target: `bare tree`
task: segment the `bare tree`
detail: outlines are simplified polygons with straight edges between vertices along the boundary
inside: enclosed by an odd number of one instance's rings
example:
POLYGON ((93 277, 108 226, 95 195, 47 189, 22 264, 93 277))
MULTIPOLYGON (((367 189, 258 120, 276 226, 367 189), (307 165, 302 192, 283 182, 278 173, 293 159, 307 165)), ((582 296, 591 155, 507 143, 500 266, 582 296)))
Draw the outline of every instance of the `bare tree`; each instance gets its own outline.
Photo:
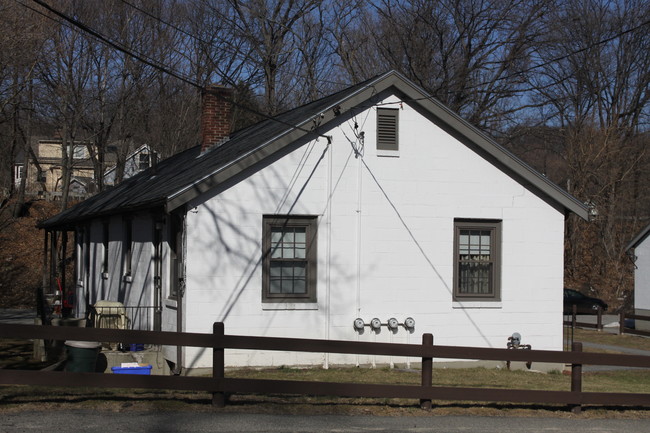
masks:
POLYGON ((570 192, 596 207, 598 215, 593 223, 586 225, 572 219, 568 223, 566 260, 569 280, 576 284, 608 288, 603 294, 613 300, 622 297, 629 288, 629 262, 624 255, 624 247, 639 227, 639 220, 650 216, 650 208, 635 203, 639 197, 648 196, 640 187, 647 178, 648 159, 645 151, 650 92, 650 36, 641 28, 650 18, 650 7, 642 0, 606 2, 595 0, 576 0, 558 3, 545 18, 550 37, 540 45, 536 55, 543 67, 530 79, 536 90, 533 98, 543 106, 541 114, 548 124, 557 127, 562 137, 567 170, 566 185, 570 192))
MULTIPOLYGON (((83 134, 81 121, 86 108, 85 93, 89 82, 92 78, 92 61, 89 55, 90 44, 88 39, 77 31, 65 25, 61 25, 46 44, 45 49, 46 55, 38 65, 39 77, 44 84, 46 101, 44 105, 52 122, 58 126, 62 143, 61 150, 61 177, 56 188, 61 190, 61 208, 66 209, 68 205, 69 188, 74 162, 74 151, 76 143, 87 138, 83 134)), ((90 14, 93 5, 86 3, 78 3, 72 2, 68 14, 90 14)))
POLYGON ((520 95, 527 89, 521 76, 529 64, 532 45, 542 32, 537 19, 547 11, 549 1, 513 0, 444 0, 433 2, 426 0, 383 0, 375 3, 377 18, 370 28, 375 29, 374 40, 387 66, 400 71, 455 111, 460 113, 471 122, 485 129, 496 130, 514 113, 522 109, 520 95))

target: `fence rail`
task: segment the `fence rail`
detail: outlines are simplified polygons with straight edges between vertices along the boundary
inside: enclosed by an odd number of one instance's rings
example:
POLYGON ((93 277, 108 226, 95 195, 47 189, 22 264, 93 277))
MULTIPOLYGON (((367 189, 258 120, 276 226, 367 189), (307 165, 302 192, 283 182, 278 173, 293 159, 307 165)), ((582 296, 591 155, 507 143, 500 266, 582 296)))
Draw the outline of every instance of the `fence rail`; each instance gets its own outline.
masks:
MULTIPOLYGON (((619 323, 618 330, 620 335, 625 334, 629 334, 645 336, 650 336, 650 331, 640 330, 626 326, 626 319, 632 319, 636 321, 645 321, 650 322, 650 316, 646 316, 620 312, 619 315, 619 323)), ((564 320, 564 325, 572 328, 570 329, 575 329, 576 327, 585 328, 593 328, 602 331, 603 329, 603 323, 602 318, 603 312, 600 306, 597 310, 596 323, 580 322, 577 321, 576 305, 573 306, 573 311, 569 316, 570 320, 564 320)))
POLYGON ((650 316, 637 315, 633 314, 626 314, 621 311, 619 319, 619 333, 622 334, 627 333, 625 334, 630 334, 646 336, 650 336, 650 331, 638 330, 633 328, 625 327, 626 319, 630 319, 642 321, 650 321, 650 316))
POLYGON ((226 404, 225 393, 255 393, 327 395, 354 397, 403 398, 419 399, 423 408, 431 408, 431 400, 457 400, 503 402, 568 404, 576 413, 583 404, 650 406, 650 393, 598 393, 582 391, 582 364, 650 368, 650 356, 591 353, 583 353, 581 343, 573 343, 572 352, 498 349, 433 345, 433 335, 423 334, 422 344, 397 344, 347 341, 224 335, 223 323, 215 323, 212 334, 164 332, 0 324, 0 334, 14 338, 90 341, 120 341, 126 343, 142 343, 163 345, 213 348, 213 377, 154 376, 134 375, 108 375, 88 373, 41 372, 0 369, 0 383, 57 386, 86 386, 122 388, 140 388, 205 391, 213 393, 213 404, 219 408, 226 404), (224 349, 240 349, 416 357, 422 359, 422 385, 394 385, 227 378, 225 374, 224 349), (433 358, 562 363, 572 365, 571 390, 563 391, 451 387, 432 387, 431 370, 433 358))

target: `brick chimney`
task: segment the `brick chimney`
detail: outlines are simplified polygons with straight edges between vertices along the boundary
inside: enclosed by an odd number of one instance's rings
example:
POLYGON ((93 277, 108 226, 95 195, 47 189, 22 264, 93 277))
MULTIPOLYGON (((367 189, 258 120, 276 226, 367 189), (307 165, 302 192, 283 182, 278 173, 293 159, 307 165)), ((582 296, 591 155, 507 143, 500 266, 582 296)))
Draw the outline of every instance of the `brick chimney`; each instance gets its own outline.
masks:
POLYGON ((232 123, 232 106, 231 102, 233 95, 233 89, 218 85, 209 85, 202 93, 201 135, 201 154, 228 141, 232 123))

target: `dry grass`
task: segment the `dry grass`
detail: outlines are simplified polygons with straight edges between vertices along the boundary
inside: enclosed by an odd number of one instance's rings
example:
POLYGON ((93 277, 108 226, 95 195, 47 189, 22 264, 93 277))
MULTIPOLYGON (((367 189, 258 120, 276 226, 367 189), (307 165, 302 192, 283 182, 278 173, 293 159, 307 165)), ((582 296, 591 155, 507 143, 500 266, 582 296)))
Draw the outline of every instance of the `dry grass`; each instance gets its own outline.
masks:
POLYGON ((35 370, 39 370, 48 366, 51 363, 37 361, 33 359, 32 355, 33 351, 33 342, 25 340, 0 339, 0 368, 12 369, 35 370))
MULTIPOLYGON (((231 395, 224 411, 239 413, 306 414, 363 414, 405 416, 420 415, 540 416, 575 417, 564 405, 549 405, 438 401, 431 412, 421 411, 417 400, 381 398, 351 398, 274 395, 231 395)), ((88 409, 107 411, 137 410, 146 411, 212 411, 210 393, 147 390, 56 388, 22 386, 0 387, 0 411, 88 409)), ((570 378, 562 374, 550 374, 477 368, 473 369, 448 369, 434 370, 434 385, 445 386, 561 390, 570 390, 570 378)), ((409 384, 419 384, 419 372, 411 370, 355 368, 321 369, 303 369, 281 368, 259 370, 245 369, 228 372, 226 377, 279 379, 310 381, 409 384)), ((650 387, 650 373, 639 371, 584 374, 585 391, 646 392, 650 387)), ((650 418, 650 409, 586 407, 581 417, 608 417, 650 418)))
POLYGON ((605 332, 600 332, 593 330, 579 329, 575 329, 574 340, 579 341, 607 345, 618 346, 635 349, 646 350, 650 351, 650 338, 634 335, 618 335, 605 332))

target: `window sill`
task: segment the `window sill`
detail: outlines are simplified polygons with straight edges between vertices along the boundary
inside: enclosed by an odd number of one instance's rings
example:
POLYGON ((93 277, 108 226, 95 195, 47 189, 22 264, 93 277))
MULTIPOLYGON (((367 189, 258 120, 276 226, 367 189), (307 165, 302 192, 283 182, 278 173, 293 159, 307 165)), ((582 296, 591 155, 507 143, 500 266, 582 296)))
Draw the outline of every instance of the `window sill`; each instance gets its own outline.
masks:
POLYGON ((262 310, 318 310, 318 303, 262 303, 262 310))
POLYGON ((380 157, 399 157, 400 155, 399 150, 383 150, 377 149, 376 151, 376 155, 380 157))
POLYGON ((452 301, 452 309, 502 309, 502 301, 452 301))

